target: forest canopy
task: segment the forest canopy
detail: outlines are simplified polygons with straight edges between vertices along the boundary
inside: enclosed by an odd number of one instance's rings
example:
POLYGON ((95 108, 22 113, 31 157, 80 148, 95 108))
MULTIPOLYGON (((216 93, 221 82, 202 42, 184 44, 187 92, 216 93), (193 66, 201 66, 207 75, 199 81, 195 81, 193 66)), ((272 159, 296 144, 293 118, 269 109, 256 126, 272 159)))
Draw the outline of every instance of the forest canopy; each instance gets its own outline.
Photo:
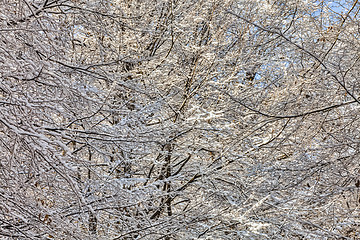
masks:
POLYGON ((294 0, 88 0, 2 0, 0 6, 0 239, 149 239, 355 239, 360 238, 360 168, 359 164, 360 122, 360 22, 358 1, 294 0))

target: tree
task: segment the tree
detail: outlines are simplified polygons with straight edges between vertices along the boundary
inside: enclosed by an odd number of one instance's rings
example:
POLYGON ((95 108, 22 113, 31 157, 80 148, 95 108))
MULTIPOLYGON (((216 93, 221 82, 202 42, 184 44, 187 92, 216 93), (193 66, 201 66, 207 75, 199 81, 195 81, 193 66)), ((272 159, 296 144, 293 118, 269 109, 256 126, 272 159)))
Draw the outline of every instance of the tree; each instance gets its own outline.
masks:
POLYGON ((338 5, 327 1, 175 1, 66 1, 23 1, 15 2, 7 1, 2 4, 0 102, 0 180, 0 236, 21 239, 263 239, 275 238, 308 239, 356 238, 358 223, 359 186, 358 171, 358 86, 358 1, 345 1, 338 5))

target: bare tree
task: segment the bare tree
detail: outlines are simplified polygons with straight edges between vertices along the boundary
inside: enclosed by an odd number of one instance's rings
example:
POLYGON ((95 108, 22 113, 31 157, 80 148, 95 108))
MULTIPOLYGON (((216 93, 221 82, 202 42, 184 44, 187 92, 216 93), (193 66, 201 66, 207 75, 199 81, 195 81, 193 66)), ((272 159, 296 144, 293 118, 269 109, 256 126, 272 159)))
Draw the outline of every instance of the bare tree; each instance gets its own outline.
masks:
POLYGON ((327 1, 232 1, 180 1, 174 0, 142 1, 138 0, 120 1, 44 1, 22 0, 17 2, 3 1, 0 8, 0 78, 0 237, 19 239, 289 239, 349 239, 358 237, 359 175, 358 157, 359 55, 359 5, 357 1, 344 1, 339 4, 327 1))

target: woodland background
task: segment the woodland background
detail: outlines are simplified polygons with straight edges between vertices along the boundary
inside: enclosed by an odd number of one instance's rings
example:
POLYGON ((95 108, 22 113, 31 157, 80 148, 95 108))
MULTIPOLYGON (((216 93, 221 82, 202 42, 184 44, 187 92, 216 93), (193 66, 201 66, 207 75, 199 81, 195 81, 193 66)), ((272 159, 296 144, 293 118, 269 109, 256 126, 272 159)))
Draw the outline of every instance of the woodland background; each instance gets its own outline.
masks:
POLYGON ((359 164, 360 118, 360 22, 358 1, 295 0, 0 0, 0 239, 7 239, 225 239, 360 239, 360 169, 359 164))

